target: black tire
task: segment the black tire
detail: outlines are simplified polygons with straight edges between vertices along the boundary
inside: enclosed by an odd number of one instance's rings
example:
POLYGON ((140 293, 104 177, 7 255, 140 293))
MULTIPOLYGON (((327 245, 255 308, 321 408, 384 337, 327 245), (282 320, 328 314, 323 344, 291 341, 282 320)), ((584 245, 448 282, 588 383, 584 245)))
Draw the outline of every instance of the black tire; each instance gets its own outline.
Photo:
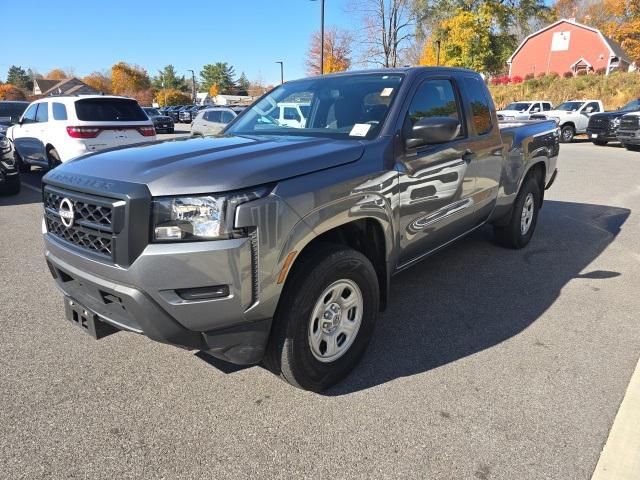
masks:
POLYGON ((561 142, 564 143, 568 143, 572 142, 576 132, 575 133, 575 128, 571 125, 565 125, 561 127, 561 142))
POLYGON ((31 167, 29 163, 24 162, 22 158, 14 148, 14 158, 15 164, 17 168, 20 173, 28 173, 31 171, 31 167))
POLYGON ((379 311, 379 288, 377 276, 372 264, 363 254, 343 246, 327 244, 319 247, 311 254, 299 260, 296 264, 287 281, 274 318, 274 323, 266 354, 263 360, 264 366, 296 387, 316 392, 321 391, 337 383, 349 374, 363 355, 373 333, 379 311), (324 291, 336 282, 345 279, 356 284, 362 295, 362 309, 360 326, 351 343, 340 357, 332 361, 320 361, 315 357, 310 344, 309 333, 312 328, 311 316, 316 305, 324 291))
POLYGON ((56 149, 54 148, 50 148, 47 152, 48 167, 50 171, 51 170, 58 166, 62 163, 60 159, 60 157, 56 149))
POLYGON ((592 143, 597 146, 606 146, 608 143, 608 141, 606 140, 593 140, 592 143))
POLYGON ((494 232, 497 243, 504 247, 514 249, 519 249, 523 248, 528 244, 532 237, 537 223, 539 209, 541 201, 541 194, 540 187, 535 178, 531 176, 526 179, 521 188, 516 198, 508 224, 504 226, 494 226, 494 232), (523 215, 523 211, 529 195, 533 197, 532 216, 527 230, 523 234, 521 223, 523 215))
POLYGON ((627 150, 636 152, 640 151, 640 145, 626 144, 625 143, 625 147, 627 150))
POLYGON ((172 134, 174 133, 174 128, 169 128, 168 130, 167 128, 167 133, 172 134))

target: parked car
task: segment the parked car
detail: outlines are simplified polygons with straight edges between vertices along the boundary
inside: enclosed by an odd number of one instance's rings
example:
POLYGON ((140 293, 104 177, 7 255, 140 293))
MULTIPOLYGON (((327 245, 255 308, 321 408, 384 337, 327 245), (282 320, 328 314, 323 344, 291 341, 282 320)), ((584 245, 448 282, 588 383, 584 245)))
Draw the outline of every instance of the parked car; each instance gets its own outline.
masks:
POLYGON ((319 391, 343 379, 361 358, 373 334, 379 311, 388 304, 390 278, 482 225, 492 224, 499 243, 510 248, 524 248, 533 236, 545 193, 555 179, 560 134, 555 121, 511 123, 501 131, 490 94, 481 76, 470 70, 420 67, 347 72, 288 82, 275 88, 224 129, 225 136, 187 139, 101 153, 62 166, 43 177, 46 259, 65 300, 66 316, 96 339, 121 330, 145 334, 154 340, 203 351, 239 365, 261 362, 297 387, 319 391), (269 115, 281 102, 305 94, 310 100, 310 114, 303 128, 282 125, 269 115), (85 211, 101 210, 101 225, 87 221, 85 211))
POLYGON ((542 114, 534 114, 529 117, 532 119, 555 119, 561 127, 561 141, 565 143, 571 142, 576 135, 586 133, 589 122, 590 116, 596 113, 604 111, 603 105, 600 100, 570 100, 559 105, 553 110, 548 111, 542 114))
POLYGON ((153 124, 135 100, 123 97, 99 95, 87 95, 85 96, 64 96, 43 98, 30 104, 23 114, 19 122, 7 130, 7 137, 13 144, 19 171, 29 171, 32 165, 40 166, 51 169, 63 162, 85 154, 113 147, 136 144, 156 140, 153 124))
POLYGON ((309 104, 287 102, 278 104, 270 113, 270 117, 274 119, 280 125, 298 128, 304 128, 309 112, 310 108, 309 104))
POLYGON ((527 120, 533 114, 550 111, 553 107, 552 102, 537 100, 533 100, 531 101, 519 101, 508 104, 504 109, 497 111, 498 120, 527 120))
POLYGON ((177 121, 180 123, 187 123, 184 119, 183 121, 184 116, 183 112, 184 112, 194 107, 193 105, 185 105, 178 109, 176 112, 178 119, 177 121))
POLYGON ((214 135, 220 133, 229 123, 235 119, 237 115, 235 111, 229 108, 221 107, 216 107, 212 108, 209 108, 199 111, 191 126, 191 131, 192 135, 214 135))
POLYGON ((617 141, 617 131, 620 125, 621 119, 625 114, 636 111, 640 111, 640 99, 636 99, 631 101, 621 108, 617 110, 595 114, 590 117, 587 129, 587 133, 595 145, 604 146, 610 141, 617 141))
POLYGON ((17 170, 13 156, 12 146, 8 139, 2 134, 0 134, 0 194, 14 195, 20 192, 21 186, 18 169, 17 170))
POLYGON ((0 134, 5 135, 8 128, 12 125, 18 122, 19 119, 29 104, 29 102, 23 101, 0 101, 0 134))
POLYGON ((185 107, 184 105, 179 105, 175 106, 171 106, 166 112, 166 115, 171 117, 175 124, 179 122, 179 110, 185 107))
POLYGON ((174 133, 174 123, 171 117, 162 114, 158 109, 150 107, 143 107, 143 109, 147 115, 153 123, 156 132, 174 133))
POLYGON ((179 112, 180 121, 184 123, 192 123, 199 111, 208 108, 212 107, 209 105, 195 105, 184 109, 179 112))
POLYGON ((617 138, 626 149, 633 151, 640 151, 640 111, 635 111, 637 112, 628 113, 621 117, 620 124, 617 133, 617 138))

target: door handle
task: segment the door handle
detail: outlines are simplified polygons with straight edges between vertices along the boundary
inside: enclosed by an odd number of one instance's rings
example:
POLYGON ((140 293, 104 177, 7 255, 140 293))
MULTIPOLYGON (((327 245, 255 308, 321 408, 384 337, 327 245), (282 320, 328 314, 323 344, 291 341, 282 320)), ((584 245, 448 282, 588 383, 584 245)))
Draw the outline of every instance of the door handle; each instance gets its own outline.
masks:
POLYGON ((468 163, 475 159, 477 157, 476 153, 469 149, 468 149, 463 153, 462 158, 463 160, 468 163))

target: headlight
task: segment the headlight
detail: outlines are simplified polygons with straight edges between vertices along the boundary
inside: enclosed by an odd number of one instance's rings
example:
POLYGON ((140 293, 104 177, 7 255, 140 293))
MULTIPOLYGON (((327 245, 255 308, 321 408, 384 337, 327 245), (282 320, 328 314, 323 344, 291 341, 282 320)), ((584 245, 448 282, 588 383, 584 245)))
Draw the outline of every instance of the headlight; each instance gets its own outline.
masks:
POLYGON ((160 197, 153 200, 153 226, 152 241, 159 242, 190 241, 224 239, 232 238, 243 234, 234 227, 235 208, 239 205, 266 196, 270 191, 267 187, 252 191, 223 195, 160 197))
POLYGON ((0 154, 4 154, 9 152, 11 149, 11 144, 9 140, 5 137, 4 136, 0 138, 0 154))
POLYGON ((611 124, 614 128, 615 127, 619 126, 621 121, 621 117, 618 117, 611 120, 611 124))

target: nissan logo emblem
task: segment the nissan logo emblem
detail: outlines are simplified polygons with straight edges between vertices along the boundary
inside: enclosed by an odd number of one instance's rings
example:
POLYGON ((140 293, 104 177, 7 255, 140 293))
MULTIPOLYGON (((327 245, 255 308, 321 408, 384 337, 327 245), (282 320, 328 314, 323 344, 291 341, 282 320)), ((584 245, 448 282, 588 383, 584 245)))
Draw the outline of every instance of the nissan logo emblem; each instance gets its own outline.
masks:
POLYGON ((63 198, 60 203, 59 210, 58 208, 58 213, 62 222, 65 227, 69 228, 73 225, 74 221, 74 210, 72 201, 67 198, 63 198))

